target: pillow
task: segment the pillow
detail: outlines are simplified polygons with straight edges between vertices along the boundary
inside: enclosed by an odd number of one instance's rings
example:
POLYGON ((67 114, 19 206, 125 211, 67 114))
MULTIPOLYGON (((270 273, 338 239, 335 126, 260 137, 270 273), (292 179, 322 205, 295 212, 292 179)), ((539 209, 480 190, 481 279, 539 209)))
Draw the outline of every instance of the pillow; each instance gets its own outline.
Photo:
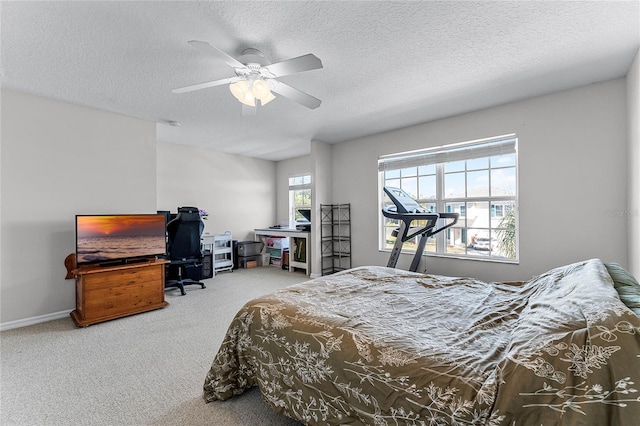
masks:
POLYGON ((637 315, 640 316, 640 283, 626 270, 617 263, 606 263, 605 265, 614 283, 614 286, 622 302, 637 315))

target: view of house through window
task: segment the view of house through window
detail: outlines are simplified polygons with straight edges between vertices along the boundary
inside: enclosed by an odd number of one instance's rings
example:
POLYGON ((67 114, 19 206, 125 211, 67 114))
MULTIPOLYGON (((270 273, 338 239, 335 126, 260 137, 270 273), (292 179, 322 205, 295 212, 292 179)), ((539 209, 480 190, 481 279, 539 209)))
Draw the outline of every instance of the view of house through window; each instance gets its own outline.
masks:
POLYGON ((299 208, 311 208, 311 175, 302 175, 302 176, 289 177, 289 219, 292 223, 299 219, 305 219, 298 211, 299 208))
MULTIPOLYGON (((381 176, 379 189, 385 205, 392 203, 384 193, 382 186, 397 187, 408 193, 422 206, 433 212, 456 212, 460 215, 456 225, 429 238, 424 252, 455 256, 501 260, 518 260, 518 248, 517 208, 518 202, 517 179, 517 140, 514 134, 480 141, 449 145, 431 149, 388 155, 380 158, 378 163, 381 176)), ((391 233, 400 223, 381 216, 381 249, 392 249, 395 240, 391 233)), ((404 243, 403 250, 416 251, 417 239, 404 243)))

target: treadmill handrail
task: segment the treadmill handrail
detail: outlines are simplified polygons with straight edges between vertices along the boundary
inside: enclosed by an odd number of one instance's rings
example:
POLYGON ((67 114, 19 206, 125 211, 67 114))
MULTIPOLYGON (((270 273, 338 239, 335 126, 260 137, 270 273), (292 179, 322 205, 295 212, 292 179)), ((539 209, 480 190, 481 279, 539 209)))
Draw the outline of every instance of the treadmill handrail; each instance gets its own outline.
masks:
POLYGON ((440 220, 441 219, 453 219, 452 221, 434 230, 430 231, 428 235, 426 236, 431 236, 436 234, 454 225, 458 222, 459 214, 460 213, 439 213, 440 220))
POLYGON ((383 215, 388 218, 397 220, 401 220, 406 223, 405 231, 405 235, 400 236, 403 242, 404 242, 416 236, 427 233, 435 227, 440 216, 440 214, 431 212, 427 213, 423 212, 407 213, 400 213, 388 208, 396 206, 388 206, 382 209, 383 215), (426 226, 414 227, 418 230, 410 234, 408 232, 412 230, 411 223, 417 220, 427 220, 426 226))

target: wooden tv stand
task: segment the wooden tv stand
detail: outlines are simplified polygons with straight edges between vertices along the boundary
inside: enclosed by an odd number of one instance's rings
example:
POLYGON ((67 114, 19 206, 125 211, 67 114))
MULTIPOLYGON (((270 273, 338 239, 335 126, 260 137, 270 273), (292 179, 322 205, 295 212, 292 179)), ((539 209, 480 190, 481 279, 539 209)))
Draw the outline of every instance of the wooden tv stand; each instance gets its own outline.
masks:
POLYGON ((82 327, 109 320, 165 307, 169 304, 164 299, 165 264, 170 261, 164 260, 151 260, 147 262, 104 267, 100 266, 80 267, 71 271, 76 280, 76 308, 70 315, 76 325, 82 327))

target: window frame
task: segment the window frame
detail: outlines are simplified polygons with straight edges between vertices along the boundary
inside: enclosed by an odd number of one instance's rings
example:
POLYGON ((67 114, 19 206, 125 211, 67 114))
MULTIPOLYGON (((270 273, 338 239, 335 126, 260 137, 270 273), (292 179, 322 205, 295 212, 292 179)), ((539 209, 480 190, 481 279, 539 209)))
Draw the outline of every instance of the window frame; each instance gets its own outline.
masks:
POLYGON ((310 173, 292 175, 288 177, 289 189, 288 214, 288 218, 291 223, 295 223, 297 219, 304 217, 298 215, 297 210, 300 208, 312 208, 312 177, 310 173), (309 190, 309 198, 308 196, 309 204, 307 205, 299 205, 295 204, 295 194, 299 191, 305 191, 309 190))
MULTIPOLYGON (((424 250, 423 256, 442 257, 519 264, 520 253, 519 246, 519 191, 518 140, 516 134, 512 134, 485 139, 453 144, 422 150, 387 155, 379 158, 379 205, 381 210, 384 206, 386 197, 383 188, 390 179, 385 179, 386 173, 393 172, 392 180, 399 182, 397 186, 402 188, 402 178, 411 175, 415 182, 416 187, 415 192, 418 203, 429 209, 433 206, 436 212, 454 211, 461 213, 458 224, 434 236, 435 242, 430 241, 426 244, 432 251, 424 250), (425 165, 419 165, 415 159, 423 152, 430 156, 435 150, 438 159, 447 158, 446 154, 449 148, 458 152, 468 147, 481 147, 477 152, 495 154, 492 150, 487 150, 485 144, 499 143, 512 141, 512 151, 504 154, 514 154, 513 162, 503 166, 492 164, 494 158, 499 158, 501 154, 474 157, 472 151, 470 157, 465 160, 459 160, 435 163, 436 191, 435 198, 421 198, 422 194, 420 179, 428 175, 420 173, 421 166, 426 171, 425 165), (498 250, 489 250, 486 255, 470 247, 471 233, 474 229, 483 231, 481 236, 497 240, 498 235, 502 232, 515 232, 513 245, 515 250, 515 257, 500 256, 498 250), (464 196, 447 197, 445 193, 445 164, 462 161, 464 170, 456 173, 462 173, 464 182, 464 196), (509 169, 513 169, 514 193, 510 195, 494 195, 491 181, 494 171, 503 169, 510 173, 509 169), (468 184, 469 172, 484 172, 488 178, 487 187, 488 195, 468 196, 469 189, 468 184), (486 203, 487 207, 486 217, 487 225, 483 227, 474 227, 468 221, 471 208, 479 203, 486 203), (409 156, 409 168, 415 168, 415 172, 391 167, 386 170, 381 163, 389 159, 396 164, 402 164, 403 156, 409 156), (514 210, 513 227, 501 227, 503 219, 508 215, 510 208, 514 210), (470 163, 483 158, 487 158, 486 166, 467 167, 470 163), (496 212, 501 209, 503 216, 497 216, 496 212), (465 249, 461 252, 453 252, 457 245, 457 250, 465 249)), ((394 227, 391 221, 380 214, 378 230, 379 234, 379 251, 390 252, 393 245, 388 243, 389 233, 394 227)), ((415 248, 404 243, 402 253, 415 254, 415 248)))

